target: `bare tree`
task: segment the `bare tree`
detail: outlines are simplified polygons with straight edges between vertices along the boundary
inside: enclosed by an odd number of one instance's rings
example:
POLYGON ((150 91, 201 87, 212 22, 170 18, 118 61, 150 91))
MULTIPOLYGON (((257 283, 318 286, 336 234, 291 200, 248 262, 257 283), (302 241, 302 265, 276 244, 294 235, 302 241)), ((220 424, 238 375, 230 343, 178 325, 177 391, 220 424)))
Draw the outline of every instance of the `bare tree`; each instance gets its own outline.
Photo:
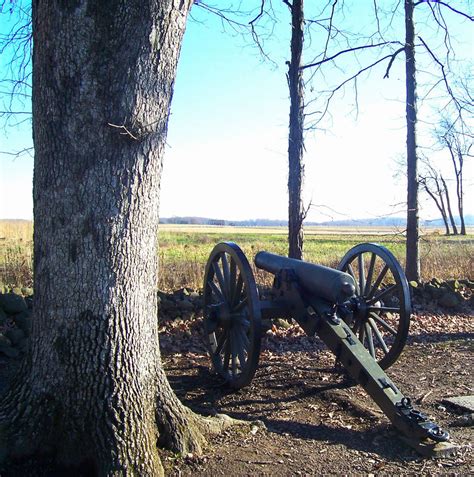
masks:
POLYGON ((462 123, 463 128, 459 130, 456 123, 449 119, 444 118, 441 122, 436 132, 438 142, 448 153, 454 174, 458 213, 460 222, 460 235, 466 235, 466 229, 464 217, 464 162, 466 157, 470 156, 470 151, 473 144, 473 136, 465 129, 466 124, 462 123))
POLYGON ((290 97, 288 156, 289 169, 288 174, 288 193, 289 197, 288 218, 288 228, 289 258, 303 259, 303 226, 304 214, 301 195, 303 186, 304 170, 303 160, 304 144, 304 89, 302 65, 302 58, 304 35, 304 0, 293 0, 292 4, 285 2, 289 7, 291 14, 291 59, 288 65, 288 73, 287 77, 290 97))
POLYGON ((14 382, 0 400, 1 458, 46 458, 63 466, 63 473, 74 473, 74 467, 90 475, 163 475, 156 443, 181 452, 200 450, 206 434, 222 427, 223 420, 200 418, 180 403, 167 381, 160 359, 157 314, 157 235, 160 180, 168 118, 180 46, 191 1, 162 0, 102 2, 52 2, 33 2, 33 119, 35 154, 34 195, 34 265, 35 287, 33 328, 28 353, 14 382))
POLYGON ((419 185, 417 147, 417 129, 418 113, 417 78, 418 72, 415 60, 415 50, 420 49, 431 61, 431 68, 436 79, 430 84, 423 84, 422 102, 432 96, 437 96, 437 101, 444 95, 444 108, 453 108, 455 121, 461 120, 470 95, 458 96, 454 91, 451 59, 453 50, 448 22, 445 17, 445 12, 467 21, 474 21, 473 16, 454 7, 446 2, 426 0, 419 1, 403 0, 403 8, 405 37, 403 42, 399 40, 397 30, 391 24, 402 2, 393 3, 392 7, 387 9, 387 3, 373 1, 375 28, 372 32, 355 34, 340 27, 336 27, 336 19, 338 0, 334 1, 328 5, 329 13, 326 17, 326 22, 314 21, 310 24, 327 29, 327 40, 315 60, 301 67, 314 70, 310 79, 320 78, 324 82, 325 76, 322 68, 328 64, 342 72, 342 79, 325 91, 316 85, 315 90, 319 92, 319 97, 314 103, 323 107, 313 117, 313 123, 317 127, 330 111, 330 104, 338 93, 342 93, 349 84, 353 85, 355 98, 356 114, 358 110, 358 78, 381 65, 385 65, 384 78, 388 78, 395 62, 401 53, 405 53, 406 119, 407 143, 406 149, 407 163, 407 218, 406 241, 406 275, 411 280, 418 280, 420 275, 419 254, 419 215, 418 192, 419 185), (437 49, 431 48, 428 40, 415 32, 416 23, 414 16, 415 9, 423 9, 422 13, 429 17, 426 24, 434 24, 441 34, 444 47, 444 57, 440 56, 437 49), (346 73, 350 57, 357 66, 353 73, 346 73), (364 60, 366 53, 373 53, 370 59, 364 60), (337 49, 334 53, 328 53, 335 45, 337 49), (382 20, 382 15, 386 18, 384 24, 382 20))
POLYGON ((437 172, 427 159, 421 161, 425 167, 425 171, 420 172, 419 177, 419 183, 435 204, 441 215, 445 228, 446 235, 450 235, 450 231, 448 219, 448 212, 449 210, 449 215, 453 229, 453 234, 457 235, 457 229, 453 219, 450 205, 449 192, 446 186, 446 183, 442 175, 437 172))
POLYGON ((405 22, 405 54, 406 60, 405 65, 406 75, 405 79, 406 83, 406 114, 407 136, 407 221, 406 244, 406 275, 409 280, 419 280, 420 274, 419 241, 418 175, 417 146, 416 130, 417 122, 416 72, 415 51, 414 4, 413 0, 404 0, 405 22))

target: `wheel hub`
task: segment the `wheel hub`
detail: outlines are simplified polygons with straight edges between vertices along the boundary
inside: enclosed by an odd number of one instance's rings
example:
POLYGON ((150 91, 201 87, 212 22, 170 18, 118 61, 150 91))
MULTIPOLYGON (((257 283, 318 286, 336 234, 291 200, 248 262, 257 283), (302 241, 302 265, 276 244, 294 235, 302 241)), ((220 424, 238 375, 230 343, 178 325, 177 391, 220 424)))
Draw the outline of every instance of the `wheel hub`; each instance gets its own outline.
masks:
POLYGON ((369 311, 368 306, 364 298, 365 297, 356 297, 354 300, 354 312, 353 316, 355 321, 366 322, 368 318, 369 311))

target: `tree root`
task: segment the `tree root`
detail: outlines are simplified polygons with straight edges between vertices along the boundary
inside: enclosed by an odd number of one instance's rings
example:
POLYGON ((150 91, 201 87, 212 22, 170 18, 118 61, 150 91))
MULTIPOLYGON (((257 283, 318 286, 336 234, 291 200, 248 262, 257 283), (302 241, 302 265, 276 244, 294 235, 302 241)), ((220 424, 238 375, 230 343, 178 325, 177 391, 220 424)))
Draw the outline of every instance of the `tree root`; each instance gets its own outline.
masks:
POLYGON ((183 454, 193 453, 198 454, 202 454, 204 447, 208 444, 208 439, 220 434, 224 431, 232 427, 239 426, 251 428, 256 427, 265 429, 265 424, 261 421, 247 421, 233 418, 224 414, 218 414, 214 416, 203 416, 196 414, 183 406, 186 417, 187 425, 173 428, 173 433, 167 433, 168 440, 166 438, 165 446, 176 452, 183 454))

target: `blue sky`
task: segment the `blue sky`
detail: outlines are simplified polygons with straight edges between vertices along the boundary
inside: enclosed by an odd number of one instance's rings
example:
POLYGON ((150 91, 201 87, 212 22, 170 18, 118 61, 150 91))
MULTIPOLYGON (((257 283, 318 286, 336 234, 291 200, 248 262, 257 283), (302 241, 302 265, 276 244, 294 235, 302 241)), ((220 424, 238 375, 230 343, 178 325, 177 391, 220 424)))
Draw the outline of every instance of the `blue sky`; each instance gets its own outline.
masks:
MULTIPOLYGON (((162 216, 191 215, 230 219, 263 218, 286 218, 287 212, 287 138, 289 105, 285 72, 288 57, 289 14, 283 8, 276 12, 279 22, 266 45, 275 64, 264 62, 249 40, 224 29, 220 21, 201 9, 194 7, 184 40, 173 99, 164 169, 160 210, 162 216)), ((385 65, 358 80, 359 113, 355 116, 353 88, 346 88, 345 93, 336 97, 331 107, 331 120, 321 124, 322 129, 306 134, 305 200, 316 205, 309 213, 308 220, 319 220, 383 216, 389 214, 404 216, 405 180, 396 163, 403 157, 405 142, 404 117, 404 74, 402 56, 394 65, 389 79, 382 80, 385 65)), ((0 217, 31 218, 32 159, 26 156, 13 161, 10 156, 0 155, 0 217)), ((0 132, 0 151, 18 150, 31 144, 29 122, 0 132)), ((361 32, 368 31, 373 23, 369 14, 372 2, 347 2, 346 25, 361 32)), ((454 23, 459 42, 456 46, 461 62, 472 61, 472 26, 457 19, 454 23)), ((472 189, 473 167, 466 169, 466 213, 473 213, 472 189)), ((305 50, 305 58, 310 59, 318 49, 322 38, 315 34, 305 50)), ((437 41, 437 32, 419 15, 420 27, 432 42, 437 41)), ((422 217, 429 218, 437 216, 431 204, 422 196, 422 217)), ((424 120, 433 120, 433 101, 419 107, 424 120)), ((432 142, 428 128, 420 127, 420 139, 424 146, 432 142)), ((401 16, 394 19, 392 34, 403 39, 403 31, 399 33, 401 16)), ((328 82, 337 81, 336 72, 328 68, 323 71, 328 82)), ((439 155, 439 168, 446 168, 447 161, 439 155)), ((317 87, 324 89, 322 77, 318 77, 317 87)), ((353 64, 341 64, 347 73, 353 64)), ((420 66, 427 59, 420 55, 420 66)), ((248 0, 243 5, 256 3, 248 0)), ((314 96, 308 92, 307 100, 314 96)))

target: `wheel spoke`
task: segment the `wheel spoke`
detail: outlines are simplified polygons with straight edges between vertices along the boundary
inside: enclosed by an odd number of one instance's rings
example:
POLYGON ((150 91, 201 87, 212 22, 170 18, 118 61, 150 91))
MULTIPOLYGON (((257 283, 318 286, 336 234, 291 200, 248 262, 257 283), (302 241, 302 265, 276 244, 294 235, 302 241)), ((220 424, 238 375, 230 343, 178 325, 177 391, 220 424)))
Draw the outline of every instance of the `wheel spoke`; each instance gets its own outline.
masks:
POLYGON ((354 334, 357 335, 360 327, 361 322, 360 319, 355 319, 354 322, 351 327, 354 334))
POLYGON ((226 371, 228 370, 229 366, 231 342, 230 336, 228 336, 225 342, 224 352, 223 365, 223 370, 226 371))
POLYGON ((371 330, 368 323, 366 322, 364 325, 367 337, 367 339, 369 351, 371 355, 375 360, 376 358, 375 349, 374 347, 372 331, 371 330))
MULTIPOLYGON (((245 329, 241 328, 241 333, 243 345, 246 351, 248 352, 249 344, 250 346, 250 341, 246 333, 245 329)), ((250 324, 250 322, 248 322, 248 327, 250 324)))
POLYGON ((244 346, 243 344, 241 330, 237 329, 236 329, 234 335, 236 339, 236 350, 241 371, 245 365, 246 360, 245 359, 244 346))
POLYGON ((239 303, 241 299, 241 297, 243 286, 243 279, 241 274, 239 274, 235 288, 235 291, 233 300, 231 304, 231 308, 232 307, 239 303))
POLYGON ((395 335, 397 335, 397 331, 390 325, 379 316, 376 314, 372 312, 371 311, 370 315, 373 320, 379 324, 386 330, 392 334, 395 335))
POLYGON ((208 336, 210 347, 213 353, 215 353, 217 348, 217 342, 216 337, 214 331, 213 333, 209 333, 208 336))
POLYGON ((387 272, 389 269, 388 265, 386 264, 380 273, 370 291, 367 296, 367 300, 370 300, 374 295, 378 289, 387 272))
POLYGON ((231 292, 230 275, 229 265, 226 254, 224 252, 221 256, 221 258, 223 274, 225 290, 224 293, 230 303, 231 296, 231 292))
POLYGON ((239 302, 235 308, 234 308, 233 312, 240 312, 246 305, 247 307, 248 300, 246 296, 239 302))
POLYGON ((369 305, 372 305, 378 301, 383 300, 381 299, 390 293, 397 288, 397 285, 395 284, 388 287, 381 292, 375 296, 373 297, 368 301, 369 305))
POLYGON ((363 294, 365 289, 365 271, 364 266, 363 253, 360 253, 357 258, 358 259, 359 277, 359 289, 361 294, 363 294))
POLYGON ((241 327, 245 329, 243 330, 247 330, 249 329, 251 324, 249 320, 245 319, 242 319, 241 325, 243 326, 241 327))
POLYGON ((237 272, 236 264, 233 258, 234 257, 230 257, 230 281, 229 279, 230 287, 230 291, 229 300, 230 306, 232 306, 234 302, 235 299, 237 272))
POLYGON ((232 365, 232 375, 235 377, 237 374, 237 353, 236 346, 235 333, 231 331, 232 336, 231 337, 231 345, 232 365))
POLYGON ((390 351, 389 350, 376 324, 373 319, 369 316, 368 322, 370 326, 373 330, 377 339, 379 342, 385 354, 386 354, 390 351))
POLYGON ((365 290, 364 288, 363 294, 366 295, 369 293, 371 283, 373 275, 376 260, 377 256, 376 254, 372 253, 366 281, 365 290))
POLYGON ((221 302, 225 301, 225 299, 221 291, 217 286, 212 280, 208 280, 208 282, 207 282, 209 286, 212 290, 217 299, 221 302))
POLYGON ((365 340, 365 328, 366 327, 362 326, 362 322, 359 331, 359 341, 365 346, 364 342, 365 340))
POLYGON ((215 354, 220 354, 223 348, 223 347, 227 340, 227 334, 225 330, 224 329, 217 339, 217 345, 215 350, 215 354))
POLYGON ((215 275, 217 279, 221 290, 221 294, 224 298, 227 296, 225 284, 224 279, 221 268, 219 267, 218 262, 219 261, 215 261, 212 265, 214 270, 215 275))
POLYGON ((377 311, 382 312, 400 313, 400 311, 401 311, 399 307, 395 307, 377 306, 371 306, 367 307, 368 311, 377 312, 377 311))

